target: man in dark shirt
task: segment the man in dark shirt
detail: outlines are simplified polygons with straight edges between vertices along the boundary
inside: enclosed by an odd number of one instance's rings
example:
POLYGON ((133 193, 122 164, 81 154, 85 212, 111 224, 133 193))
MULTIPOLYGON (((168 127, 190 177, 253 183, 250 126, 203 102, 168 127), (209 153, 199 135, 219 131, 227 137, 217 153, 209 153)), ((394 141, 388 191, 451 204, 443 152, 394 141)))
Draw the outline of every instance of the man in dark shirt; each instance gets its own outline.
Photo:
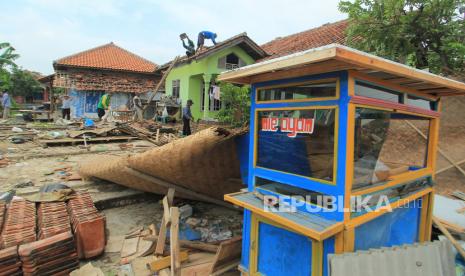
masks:
POLYGON ((186 50, 186 55, 189 57, 193 56, 195 53, 195 49, 194 42, 186 35, 185 37, 187 41, 187 44, 185 43, 184 38, 181 38, 183 45, 183 46, 187 51, 186 50))
POLYGON ((190 123, 191 119, 193 122, 194 118, 192 116, 190 107, 193 105, 193 101, 189 99, 187 102, 186 106, 184 107, 182 111, 183 127, 183 135, 186 136, 190 135, 191 133, 190 123))

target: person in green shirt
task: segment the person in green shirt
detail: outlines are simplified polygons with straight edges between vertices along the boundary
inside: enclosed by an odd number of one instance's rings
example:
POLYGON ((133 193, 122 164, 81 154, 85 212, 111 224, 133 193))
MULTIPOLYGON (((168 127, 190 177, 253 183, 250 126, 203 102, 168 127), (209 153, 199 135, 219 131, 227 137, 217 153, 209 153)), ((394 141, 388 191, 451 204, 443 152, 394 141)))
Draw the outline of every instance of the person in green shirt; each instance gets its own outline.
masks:
POLYGON ((99 99, 97 111, 99 119, 102 120, 102 117, 104 117, 106 112, 106 110, 108 110, 110 105, 110 101, 111 95, 107 93, 103 94, 105 95, 102 95, 100 99, 99 99))

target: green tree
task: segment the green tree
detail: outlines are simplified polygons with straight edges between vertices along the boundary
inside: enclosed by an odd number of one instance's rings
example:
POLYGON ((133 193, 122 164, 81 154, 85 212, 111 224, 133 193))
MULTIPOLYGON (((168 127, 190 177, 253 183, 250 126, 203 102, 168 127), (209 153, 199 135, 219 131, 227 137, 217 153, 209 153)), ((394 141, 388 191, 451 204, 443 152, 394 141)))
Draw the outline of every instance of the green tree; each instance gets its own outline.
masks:
POLYGON ((465 25, 464 14, 465 0, 357 0, 353 1, 340 1, 339 10, 348 14, 350 21, 348 32, 348 44, 355 48, 381 56, 422 69, 426 68, 435 73, 451 74, 464 72, 465 58, 465 25))
POLYGON ((15 50, 9 43, 5 42, 0 42, 0 90, 2 90, 9 89, 11 84, 10 81, 11 76, 10 75, 10 71, 7 69, 16 68, 17 66, 14 61, 16 59, 20 56, 19 55, 15 53, 15 50))
POLYGON ((35 93, 40 93, 43 89, 32 73, 28 71, 18 68, 14 68, 11 75, 10 86, 10 91, 12 95, 19 96, 23 96, 27 98, 31 98, 35 93))
POLYGON ((0 50, 2 50, 0 54, 0 68, 5 68, 5 66, 9 66, 14 67, 18 66, 13 61, 19 57, 19 55, 15 53, 14 54, 15 50, 8 42, 3 42, 1 43, 0 44, 0 50))
POLYGON ((229 83, 220 83, 221 94, 222 108, 218 113, 217 118, 220 122, 227 123, 235 127, 245 126, 249 123, 250 101, 250 86, 244 86, 240 87, 229 83))

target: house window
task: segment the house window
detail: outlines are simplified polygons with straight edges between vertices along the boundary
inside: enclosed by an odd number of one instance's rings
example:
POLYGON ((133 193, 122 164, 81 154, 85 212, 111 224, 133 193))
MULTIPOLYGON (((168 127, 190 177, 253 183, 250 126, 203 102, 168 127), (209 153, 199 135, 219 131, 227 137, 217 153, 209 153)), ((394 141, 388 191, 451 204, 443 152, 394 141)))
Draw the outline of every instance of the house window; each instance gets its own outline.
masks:
POLYGON ((173 80, 172 83, 172 96, 176 98, 179 98, 180 96, 180 81, 179 79, 177 80, 173 80))
POLYGON ((245 64, 236 54, 232 53, 226 56, 222 57, 223 58, 218 59, 218 68, 220 68, 229 70, 236 69, 245 65, 245 64))

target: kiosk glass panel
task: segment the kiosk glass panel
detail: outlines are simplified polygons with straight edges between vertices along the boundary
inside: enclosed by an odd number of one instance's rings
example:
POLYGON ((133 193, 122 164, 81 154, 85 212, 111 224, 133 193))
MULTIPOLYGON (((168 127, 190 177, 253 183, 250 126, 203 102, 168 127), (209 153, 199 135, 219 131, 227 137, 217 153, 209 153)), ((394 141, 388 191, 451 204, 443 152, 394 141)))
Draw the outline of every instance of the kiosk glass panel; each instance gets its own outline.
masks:
POLYGON ((326 109, 307 109, 285 110, 273 110, 259 111, 257 115, 258 120, 257 137, 257 149, 256 166, 302 176, 329 181, 333 181, 334 177, 335 131, 335 117, 336 109, 332 108, 326 109))
POLYGON ((429 119, 422 117, 398 113, 390 111, 356 107, 355 130, 354 159, 354 178, 353 189, 356 189, 381 183, 391 180, 393 176, 416 170, 426 167, 427 147, 427 139, 424 139, 411 125, 416 126, 424 135, 429 135, 429 119))
POLYGON ((306 83, 290 86, 281 87, 277 87, 258 89, 257 96, 257 101, 272 101, 299 100, 319 98, 336 97, 336 93, 337 85, 336 81, 331 81, 327 82, 320 82, 316 83, 314 82, 306 83))

